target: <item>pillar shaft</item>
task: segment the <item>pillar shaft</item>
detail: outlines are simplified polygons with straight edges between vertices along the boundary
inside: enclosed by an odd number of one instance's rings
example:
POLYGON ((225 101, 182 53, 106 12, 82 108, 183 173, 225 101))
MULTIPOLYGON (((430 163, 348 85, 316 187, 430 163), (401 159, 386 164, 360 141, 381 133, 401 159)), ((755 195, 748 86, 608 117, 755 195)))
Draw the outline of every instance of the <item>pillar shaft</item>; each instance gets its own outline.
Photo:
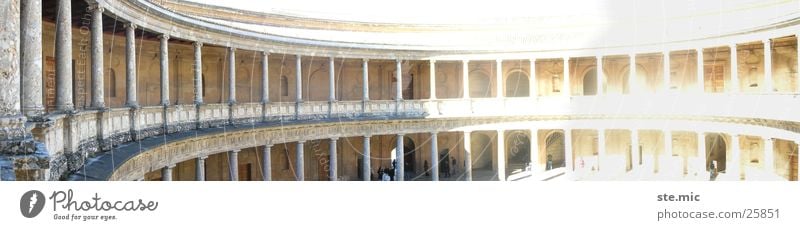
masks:
POLYGON ((371 151, 370 140, 370 136, 364 136, 363 139, 363 147, 362 152, 363 156, 362 161, 362 176, 363 174, 362 180, 365 181, 370 181, 371 179, 371 165, 370 167, 371 158, 370 149, 371 151))
POLYGON ((697 54, 696 73, 698 92, 702 93, 705 92, 704 68, 704 57, 703 48, 698 48, 696 51, 697 54))
POLYGON ((634 94, 636 93, 638 89, 637 82, 637 75, 636 54, 629 54, 629 66, 628 87, 628 93, 630 94, 634 94))
POLYGON ((702 169, 701 173, 704 173, 708 171, 707 157, 706 148, 705 136, 703 132, 698 132, 698 136, 697 137, 698 139, 697 144, 698 142, 697 151, 697 159, 699 164, 702 168, 700 169, 702 169))
POLYGON ((506 179, 506 166, 505 145, 504 130, 498 130, 497 137, 497 170, 498 180, 503 181, 507 180, 506 179))
POLYGON ((304 181, 304 142, 306 141, 298 141, 296 147, 296 167, 295 172, 296 180, 299 181, 304 181))
POLYGON ((337 142, 338 138, 331 138, 329 142, 329 177, 330 181, 337 181, 338 179, 338 174, 337 176, 338 171, 337 166, 338 166, 337 153, 337 142))
POLYGON ((362 100, 366 102, 367 101, 369 101, 369 82, 368 75, 369 77, 368 70, 368 59, 363 59, 362 62, 362 100))
POLYGON ((333 57, 330 57, 329 60, 329 94, 328 101, 330 102, 334 102, 336 101, 335 90, 335 61, 333 57))
POLYGON ((203 43, 199 42, 195 42, 194 45, 194 70, 193 68, 194 74, 194 103, 198 105, 203 104, 203 90, 202 69, 202 49, 203 43))
POLYGON ((569 62, 569 57, 564 57, 563 60, 563 80, 562 85, 563 95, 568 97, 571 96, 570 81, 570 76, 569 69, 570 71, 569 62))
POLYGON ((295 87, 296 85, 296 102, 300 103, 301 102, 303 101, 302 94, 302 59, 301 55, 296 55, 296 67, 295 65, 296 71, 296 77, 295 81, 296 81, 295 87))
POLYGON ((402 60, 397 60, 396 63, 396 74, 395 72, 396 78, 396 91, 395 100, 403 100, 403 86, 402 65, 402 60))
POLYGON ((429 75, 430 99, 434 100, 434 99, 438 98, 436 96, 436 77, 435 60, 430 60, 429 69, 429 75))
POLYGON ((731 73, 730 72, 731 80, 731 87, 729 91, 732 92, 739 92, 740 90, 739 84, 740 85, 738 74, 738 53, 736 44, 733 44, 729 46, 731 55, 730 59, 731 73))
POLYGON ((465 162, 465 174, 466 172, 465 180, 468 181, 472 181, 472 159, 471 155, 472 151, 471 146, 471 132, 467 131, 465 131, 463 135, 464 144, 465 162))
POLYGON ((438 134, 436 133, 431 133, 431 147, 430 151, 431 155, 430 154, 431 164, 431 180, 434 181, 438 181, 439 179, 439 166, 438 145, 438 134))
POLYGON ((102 13, 104 9, 95 5, 91 7, 92 20, 91 25, 91 84, 92 88, 91 107, 96 108, 101 108, 105 107, 104 97, 104 93, 103 52, 103 30, 102 13))
POLYGON ((205 158, 206 160, 207 156, 202 156, 197 158, 196 159, 196 169, 195 171, 196 181, 204 181, 206 180, 205 173, 205 158))
POLYGON ((537 97, 538 95, 538 84, 536 76, 536 59, 530 59, 530 68, 529 73, 530 71, 529 84, 529 96, 532 97, 537 97))
POLYGON ((732 175, 734 180, 740 180, 741 176, 740 165, 741 167, 741 148, 740 139, 738 134, 733 134, 732 136, 731 145, 732 143, 731 159, 726 161, 726 167, 727 174, 732 175))
POLYGON ((269 60, 268 62, 269 56, 269 52, 262 52, 262 93, 261 102, 265 104, 270 102, 269 101, 269 60))
POLYGON ((775 172, 775 164, 774 139, 772 138, 765 138, 764 141, 764 164, 763 166, 765 171, 769 174, 774 174, 775 172))
POLYGON ((160 66, 161 88, 161 105, 166 106, 170 104, 169 99, 169 68, 168 45, 169 35, 163 34, 159 36, 160 40, 160 66))
POLYGON ((602 129, 598 130, 598 160, 597 158, 598 166, 598 170, 602 170, 602 163, 605 159, 606 155, 606 130, 602 129))
POLYGON ((404 135, 402 134, 397 134, 396 141, 396 145, 395 152, 396 156, 395 169, 395 175, 396 181, 403 181, 404 179, 404 152, 405 154, 404 147, 404 135))
POLYGON ((495 88, 496 93, 496 98, 501 98, 504 96, 503 87, 504 82, 503 79, 502 60, 497 59, 499 60, 496 60, 496 71, 495 75, 496 79, 496 85, 495 83, 496 89, 495 88))
POLYGON ((772 74, 772 47, 770 38, 763 40, 764 48, 764 86, 763 88, 764 92, 774 92, 774 84, 772 74))
POLYGON ((262 177, 263 181, 271 181, 272 179, 271 155, 271 151, 272 145, 265 145, 262 151, 262 177))
POLYGON ((169 165, 162 168, 162 181, 172 181, 173 179, 173 175, 172 171, 175 166, 173 163, 173 165, 169 165))
POLYGON ((631 142, 631 162, 632 160, 631 167, 632 169, 637 167, 641 163, 640 156, 639 145, 640 147, 638 130, 634 129, 633 128, 630 132, 631 142))
POLYGON ((469 99, 470 97, 469 74, 469 61, 467 60, 463 60, 462 63, 462 87, 463 91, 462 98, 465 99, 469 99))
POLYGON ((671 87, 671 71, 670 56, 670 52, 668 51, 664 51, 663 54, 663 63, 662 72, 663 70, 662 77, 663 77, 662 90, 665 93, 669 92, 671 87))
POLYGON ((538 130, 536 129, 531 129, 529 130, 530 136, 530 170, 533 171, 538 171, 539 165, 539 151, 538 134, 538 130))
POLYGON ((574 171, 574 164, 572 146, 572 130, 568 129, 564 129, 564 142, 565 148, 564 146, 565 154, 565 162, 567 173, 570 173, 574 171))
MULTIPOLYGON (((800 34, 795 34, 796 42, 796 46, 797 52, 796 50, 797 58, 796 56, 797 64, 796 62, 798 70, 800 71, 800 34)), ((796 74, 795 80, 796 86, 796 92, 800 92, 800 74, 796 74)), ((799 172, 798 175, 800 175, 800 171, 800 170, 796 170, 799 172)), ((800 176, 798 176, 798 180, 800 180, 800 176)))
POLYGON ((604 93, 603 91, 604 87, 605 77, 603 69, 604 69, 603 62, 603 56, 596 56, 596 86, 596 95, 603 95, 604 93))
POLYGON ((137 91, 136 52, 135 37, 135 33, 136 25, 131 23, 125 24, 126 34, 126 106, 133 107, 138 107, 137 91))
POLYGON ((229 67, 228 65, 229 85, 228 83, 229 88, 228 103, 230 104, 234 104, 237 102, 236 97, 236 55, 235 53, 236 49, 232 47, 228 47, 228 61, 229 67))
POLYGON ((239 180, 238 169, 238 154, 241 150, 233 150, 229 152, 229 160, 230 180, 233 181, 237 181, 239 180))
POLYGON ((673 154, 673 144, 672 131, 668 129, 663 131, 664 140, 664 153, 661 155, 656 157, 657 167, 656 166, 656 171, 662 171, 663 166, 664 167, 668 167, 665 160, 673 154))
POLYGON ((56 89, 57 93, 56 100, 56 106, 59 111, 69 111, 74 109, 73 99, 72 62, 72 27, 71 0, 59 0, 58 4, 56 24, 56 42, 55 46, 56 60, 56 89))
POLYGON ((44 112, 43 98, 42 67, 42 13, 41 0, 21 0, 20 15, 21 13, 20 22, 21 25, 20 30, 21 38, 20 42, 21 56, 21 72, 22 89, 21 105, 22 113, 30 117, 41 116, 44 112))

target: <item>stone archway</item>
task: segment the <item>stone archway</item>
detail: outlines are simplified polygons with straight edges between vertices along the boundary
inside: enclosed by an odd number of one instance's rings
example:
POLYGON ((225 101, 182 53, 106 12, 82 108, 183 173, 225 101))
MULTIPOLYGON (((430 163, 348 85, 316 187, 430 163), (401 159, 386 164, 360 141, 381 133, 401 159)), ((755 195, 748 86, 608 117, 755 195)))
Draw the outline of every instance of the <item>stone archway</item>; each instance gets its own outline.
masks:
POLYGON ((471 98, 484 98, 491 97, 491 81, 488 74, 484 72, 480 71, 474 71, 469 74, 469 86, 470 90, 469 91, 471 98))
POLYGON ((583 95, 597 95, 597 73, 596 68, 593 68, 585 73, 583 76, 582 86, 583 88, 583 95))
POLYGON ((726 154, 727 156, 727 143, 724 138, 721 134, 709 134, 705 136, 706 146, 706 170, 712 170, 712 164, 715 164, 716 170, 719 172, 725 172, 727 163, 726 154))
POLYGON ((546 170, 558 168, 566 166, 565 145, 564 136, 562 132, 558 131, 549 134, 546 138, 546 165, 550 163, 550 166, 546 166, 546 170))
POLYGON ((530 139, 526 133, 519 131, 515 131, 509 135, 506 141, 507 165, 507 174, 505 175, 510 175, 512 173, 525 171, 531 159, 530 155, 531 151, 530 139))
POLYGON ((529 93, 530 88, 529 85, 530 83, 528 79, 528 75, 521 71, 514 71, 507 77, 505 87, 505 97, 528 97, 530 92, 529 93))

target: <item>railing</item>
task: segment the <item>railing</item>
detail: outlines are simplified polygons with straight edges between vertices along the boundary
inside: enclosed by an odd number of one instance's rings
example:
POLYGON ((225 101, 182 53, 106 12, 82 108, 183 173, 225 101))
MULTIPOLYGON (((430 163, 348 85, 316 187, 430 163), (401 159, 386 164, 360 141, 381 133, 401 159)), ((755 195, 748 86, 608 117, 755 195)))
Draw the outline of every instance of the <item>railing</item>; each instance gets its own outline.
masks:
POLYGON ((47 120, 33 129, 34 137, 44 144, 51 158, 51 178, 56 178, 64 172, 76 169, 82 165, 85 157, 114 148, 123 143, 163 134, 202 128, 258 122, 337 119, 342 118, 433 118, 478 117, 540 116, 556 119, 560 117, 578 116, 600 119, 607 117, 643 116, 653 119, 678 119, 691 120, 698 117, 724 122, 729 119, 737 119, 739 123, 757 124, 800 133, 800 94, 655 94, 646 96, 614 95, 562 97, 554 96, 511 98, 497 98, 379 101, 298 102, 220 104, 153 106, 134 108, 116 108, 105 110, 91 110, 70 114, 50 114, 47 120))

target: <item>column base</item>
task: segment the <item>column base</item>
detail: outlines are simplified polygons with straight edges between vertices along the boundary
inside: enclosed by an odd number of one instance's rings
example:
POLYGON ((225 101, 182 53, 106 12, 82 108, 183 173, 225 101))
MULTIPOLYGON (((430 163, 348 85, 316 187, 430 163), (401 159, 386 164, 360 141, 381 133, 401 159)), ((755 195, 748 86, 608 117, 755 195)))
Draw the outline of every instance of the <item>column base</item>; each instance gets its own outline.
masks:
POLYGON ((50 157, 44 145, 35 141, 30 132, 26 127, 26 118, 20 115, 13 117, 6 117, 0 118, 0 135, 0 168, 0 180, 48 180, 50 176, 49 168, 50 164, 50 157))

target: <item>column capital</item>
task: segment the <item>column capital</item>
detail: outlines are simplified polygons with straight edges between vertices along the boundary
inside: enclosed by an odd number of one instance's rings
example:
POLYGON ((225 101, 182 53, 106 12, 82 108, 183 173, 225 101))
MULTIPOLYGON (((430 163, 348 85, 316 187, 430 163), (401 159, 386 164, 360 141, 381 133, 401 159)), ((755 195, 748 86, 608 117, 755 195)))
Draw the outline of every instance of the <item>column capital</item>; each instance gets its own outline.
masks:
POLYGON ((299 144, 303 144, 307 141, 305 140, 300 140, 296 142, 299 144))
POLYGON ((172 169, 176 167, 176 164, 168 164, 170 165, 166 165, 164 168, 168 169, 172 169))
POLYGON ((367 63, 370 59, 366 58, 363 58, 362 61, 363 63, 367 63))
POLYGON ((235 52, 236 50, 236 48, 234 47, 228 47, 228 50, 232 52, 235 52))
POLYGON ((262 56, 266 56, 265 57, 270 55, 270 51, 263 51, 261 52, 262 56))
POLYGON ((465 134, 470 134, 474 131, 470 130, 463 130, 462 132, 465 134))
POLYGON ((498 63, 502 63, 504 61, 501 59, 496 59, 495 61, 498 63))
POLYGON ((728 47, 732 49, 734 49, 738 46, 737 45, 736 43, 730 43, 732 44, 728 44, 728 47))
POLYGON ((705 48, 699 47, 701 48, 695 48, 695 51, 698 53, 702 53, 704 49, 705 48))
POLYGON ((330 141, 334 142, 338 141, 339 137, 333 137, 329 138, 330 141))
POLYGON ((430 134, 436 136, 434 135, 438 135, 438 132, 434 131, 430 132, 430 134))
POLYGON ((302 55, 298 54, 297 54, 294 56, 298 59, 296 60, 301 60, 302 59, 302 55))
POLYGON ((663 50, 662 53, 662 55, 667 56, 669 56, 671 51, 669 50, 663 50))
POLYGON ((166 41, 170 39, 170 35, 168 34, 162 34, 158 35, 158 38, 163 41, 166 41))
POLYGON ((369 138, 372 136, 370 135, 363 135, 364 138, 369 138))
POLYGON ((598 60, 603 60, 601 59, 605 56, 603 55, 595 55, 595 58, 598 60))
POLYGON ((570 57, 568 56, 564 56, 566 57, 562 57, 562 58, 565 62, 569 61, 570 57))
POLYGON ((235 153, 237 153, 241 151, 241 149, 236 149, 234 150, 230 150, 230 152, 235 153))
POLYGON ((402 133, 398 133, 395 135, 399 136, 403 136, 406 134, 402 133))
POLYGON ((537 58, 533 57, 535 58, 530 58, 527 60, 531 63, 535 63, 537 60, 537 58))
POLYGON ((436 63, 436 60, 435 59, 431 59, 430 58, 429 63, 434 64, 436 63))
POLYGON ((87 9, 91 12, 96 12, 103 13, 105 8, 96 3, 92 3, 92 5, 91 3, 87 9))
POLYGON ((762 137, 763 140, 768 141, 774 141, 775 138, 771 137, 762 137))
POLYGON ((769 45, 771 42, 771 38, 765 38, 767 39, 762 39, 762 43, 766 44, 764 45, 769 45))
POLYGON ((627 54, 630 59, 632 59, 636 58, 636 53, 629 53, 627 54))
POLYGON ((129 29, 127 28, 132 29, 136 29, 137 27, 137 25, 133 23, 129 22, 130 23, 126 23, 122 26, 124 26, 124 28, 129 29))
POLYGON ((274 146, 273 144, 267 144, 266 143, 265 148, 270 148, 274 146))
POLYGON ((196 42, 193 42, 193 46, 196 48, 200 48, 203 47, 203 43, 198 41, 194 41, 196 42))
POLYGON ((204 160, 208 158, 208 156, 206 155, 202 155, 204 156, 198 156, 197 159, 202 160, 204 160))

